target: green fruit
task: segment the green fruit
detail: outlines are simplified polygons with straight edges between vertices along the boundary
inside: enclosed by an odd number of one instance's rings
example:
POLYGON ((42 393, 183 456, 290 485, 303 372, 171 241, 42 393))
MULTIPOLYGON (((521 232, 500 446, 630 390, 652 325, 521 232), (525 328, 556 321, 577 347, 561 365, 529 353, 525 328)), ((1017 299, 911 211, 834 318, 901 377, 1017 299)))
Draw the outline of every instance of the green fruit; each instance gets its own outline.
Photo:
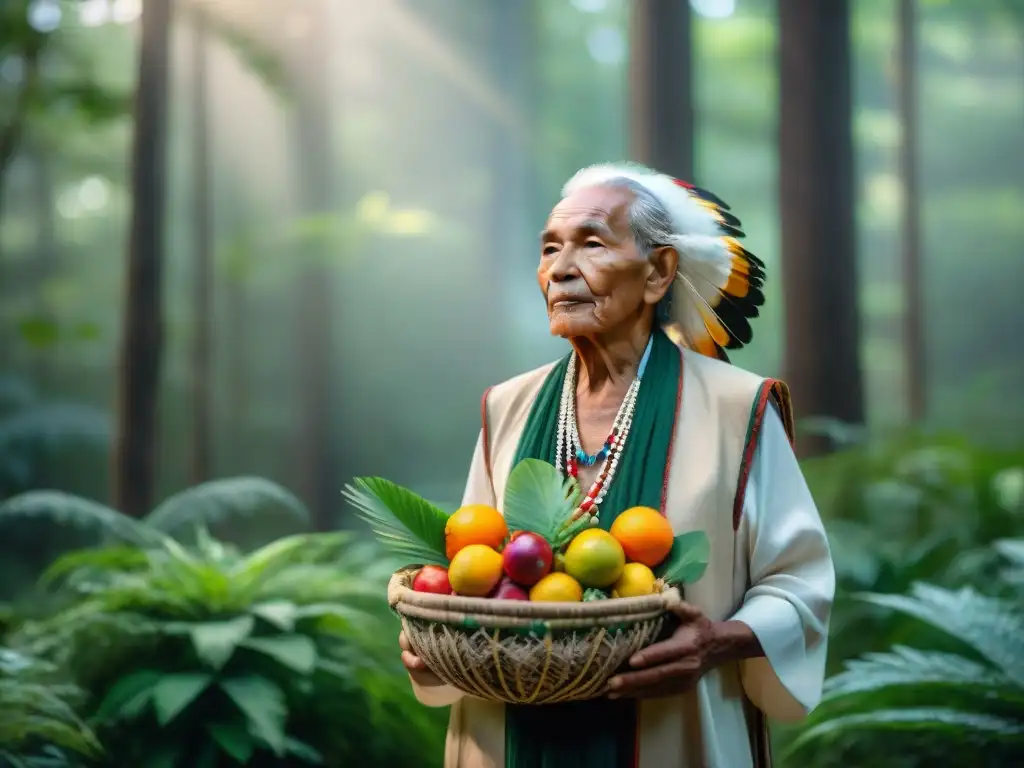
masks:
POLYGON ((583 595, 583 601, 588 602, 608 599, 608 595, 602 590, 594 588, 588 588, 583 595))
POLYGON ((625 556, 622 546, 608 532, 601 529, 592 528, 582 532, 571 541, 565 552, 565 571, 585 587, 605 588, 615 583, 621 575, 625 564, 625 556))

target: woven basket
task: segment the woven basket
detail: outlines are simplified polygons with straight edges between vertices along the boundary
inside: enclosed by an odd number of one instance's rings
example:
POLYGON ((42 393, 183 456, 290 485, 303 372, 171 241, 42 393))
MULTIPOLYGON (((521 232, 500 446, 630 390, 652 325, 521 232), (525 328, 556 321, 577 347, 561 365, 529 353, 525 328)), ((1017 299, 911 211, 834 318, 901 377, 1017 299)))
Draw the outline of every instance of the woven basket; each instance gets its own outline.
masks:
POLYGON ((466 693, 487 700, 521 704, 545 704, 597 698, 605 693, 606 683, 633 654, 657 640, 666 623, 666 611, 682 600, 679 591, 671 587, 656 595, 578 603, 531 602, 449 596, 412 591, 411 584, 417 569, 407 569, 394 574, 388 587, 388 602, 399 617, 413 650, 438 677, 466 693))

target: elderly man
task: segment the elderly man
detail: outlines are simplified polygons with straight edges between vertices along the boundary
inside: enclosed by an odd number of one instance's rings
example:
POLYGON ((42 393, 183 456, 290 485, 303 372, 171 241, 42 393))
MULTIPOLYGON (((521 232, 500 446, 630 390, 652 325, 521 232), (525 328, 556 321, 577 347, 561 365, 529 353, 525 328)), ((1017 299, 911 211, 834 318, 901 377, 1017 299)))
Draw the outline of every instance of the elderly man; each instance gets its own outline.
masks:
POLYGON ((464 502, 500 506, 509 471, 522 458, 541 458, 576 476, 606 528, 620 511, 639 505, 660 509, 677 531, 704 530, 712 541, 709 566, 701 581, 689 586, 672 636, 636 654, 599 700, 537 707, 501 705, 464 696, 432 675, 402 637, 403 658, 419 700, 430 706, 452 705, 445 768, 739 768, 769 764, 766 719, 795 720, 805 716, 819 701, 824 672, 828 623, 835 575, 823 526, 791 448, 792 422, 786 386, 731 367, 723 351, 750 342, 750 322, 762 302, 763 264, 741 247, 739 223, 716 197, 691 185, 636 165, 605 165, 583 169, 568 182, 542 233, 537 280, 546 300, 551 332, 568 340, 572 348, 566 358, 493 387, 483 396, 483 425, 470 470, 464 502))

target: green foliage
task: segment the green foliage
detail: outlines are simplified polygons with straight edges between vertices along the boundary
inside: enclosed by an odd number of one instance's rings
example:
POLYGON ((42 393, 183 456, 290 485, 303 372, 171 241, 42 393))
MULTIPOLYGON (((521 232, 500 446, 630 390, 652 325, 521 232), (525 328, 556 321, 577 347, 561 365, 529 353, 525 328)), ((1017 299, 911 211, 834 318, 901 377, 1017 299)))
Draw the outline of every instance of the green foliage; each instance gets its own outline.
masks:
POLYGON ((51 667, 16 651, 0 647, 0 765, 10 765, 16 768, 42 768, 47 765, 71 765, 72 755, 87 758, 97 758, 103 750, 90 730, 75 713, 74 706, 81 693, 72 686, 54 682, 51 667))
POLYGON ((108 751, 111 766, 155 766, 317 764, 399 765, 398 755, 407 751, 440 750, 441 729, 435 714, 416 707, 392 644, 380 643, 381 633, 397 636, 397 627, 383 599, 384 585, 396 564, 342 533, 300 535, 277 540, 245 556, 199 531, 195 547, 184 547, 167 537, 158 548, 123 547, 70 553, 53 565, 46 579, 66 606, 43 620, 25 622, 10 638, 13 646, 42 658, 91 695, 83 710, 108 751), (407 710, 402 720, 391 716, 394 710, 407 710))
MULTIPOLYGON (((1024 757, 1024 629, 1022 596, 1011 599, 988 597, 968 588, 954 591, 919 582, 906 594, 863 594, 858 599, 909 616, 912 622, 923 622, 933 631, 921 639, 931 647, 918 649, 899 645, 884 653, 870 653, 847 663, 844 671, 827 681, 822 702, 787 749, 794 764, 839 765, 855 754, 878 765, 882 755, 902 752, 903 766, 930 765, 939 754, 950 764, 993 765, 1014 764, 1024 757), (935 649, 945 638, 954 650, 935 649)), ((1024 541, 1001 544, 1014 553, 1024 541)))
POLYGON ((563 531, 580 501, 579 486, 573 478, 563 478, 555 466, 537 459, 523 459, 511 470, 506 485, 504 499, 504 514, 509 529, 513 531, 529 531, 537 534, 554 544, 559 542, 563 531))
POLYGON ((696 582, 703 576, 710 558, 710 541, 704 531, 695 531, 682 534, 675 537, 669 556, 654 572, 657 577, 672 585, 688 584, 696 582))
POLYGON ((381 478, 356 478, 353 485, 346 486, 344 496, 352 505, 356 512, 371 528, 380 541, 396 555, 410 558, 413 563, 447 565, 445 541, 445 529, 448 519, 448 514, 416 494, 381 478))

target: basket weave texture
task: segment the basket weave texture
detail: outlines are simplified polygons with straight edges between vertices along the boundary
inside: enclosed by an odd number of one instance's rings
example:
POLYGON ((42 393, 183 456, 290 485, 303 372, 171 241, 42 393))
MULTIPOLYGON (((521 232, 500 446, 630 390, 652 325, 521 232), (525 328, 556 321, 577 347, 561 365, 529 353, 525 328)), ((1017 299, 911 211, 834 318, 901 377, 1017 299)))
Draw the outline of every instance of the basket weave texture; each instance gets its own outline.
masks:
POLYGON ((605 693, 607 682, 632 655, 656 640, 664 625, 667 611, 682 600, 678 589, 668 588, 656 595, 576 603, 535 602, 473 598, 416 592, 410 586, 417 570, 408 568, 393 575, 388 588, 388 602, 398 615, 414 651, 440 679, 470 695, 491 701, 537 705, 597 698, 605 693))

